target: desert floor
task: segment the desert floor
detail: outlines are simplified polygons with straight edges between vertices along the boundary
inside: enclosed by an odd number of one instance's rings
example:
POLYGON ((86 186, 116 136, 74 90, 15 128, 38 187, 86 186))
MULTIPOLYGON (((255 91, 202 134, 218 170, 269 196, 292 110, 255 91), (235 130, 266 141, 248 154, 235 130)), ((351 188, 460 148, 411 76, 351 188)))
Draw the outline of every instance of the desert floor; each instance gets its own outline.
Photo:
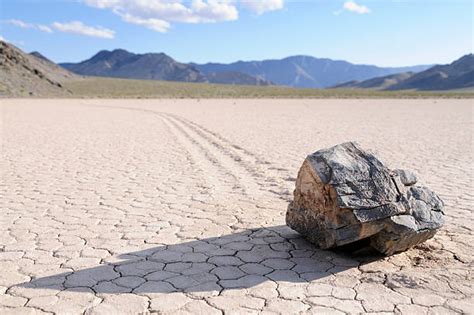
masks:
POLYGON ((112 314, 147 312, 204 314, 273 312, 278 313, 321 313, 400 312, 408 314, 474 312, 473 254, 474 204, 473 169, 473 100, 28 100, 1 100, 1 125, 0 314, 19 313, 112 314), (419 181, 439 193, 446 205, 447 223, 435 238, 409 251, 386 258, 369 253, 350 253, 345 250, 325 251, 317 249, 284 225, 285 212, 299 167, 308 153, 352 139, 375 151, 390 167, 413 169, 418 175, 419 181))

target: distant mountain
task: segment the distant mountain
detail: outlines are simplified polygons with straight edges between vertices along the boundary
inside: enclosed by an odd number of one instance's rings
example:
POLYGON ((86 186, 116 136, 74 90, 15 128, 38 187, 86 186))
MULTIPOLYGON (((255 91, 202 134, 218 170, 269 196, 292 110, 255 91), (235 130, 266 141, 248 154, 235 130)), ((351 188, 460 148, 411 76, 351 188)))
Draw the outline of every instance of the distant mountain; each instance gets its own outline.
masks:
POLYGON ((63 86, 62 83, 67 80, 77 78, 77 76, 58 66, 35 55, 28 54, 11 44, 4 41, 0 41, 0 95, 9 96, 60 96, 70 94, 63 86))
POLYGON ((453 62, 447 65, 441 65, 435 66, 425 71, 416 74, 387 89, 391 90, 415 89, 418 90, 441 90, 460 89, 474 87, 474 54, 468 54, 453 62))
POLYGON ((306 56, 294 56, 279 60, 249 61, 241 61, 229 64, 207 63, 209 64, 180 63, 163 53, 135 54, 122 49, 110 51, 101 51, 91 58, 79 63, 64 63, 60 65, 69 70, 82 75, 113 77, 139 79, 193 82, 205 82, 227 84, 254 85, 266 85, 273 84, 297 87, 316 88, 324 88, 352 80, 364 80, 375 77, 410 71, 416 72, 426 69, 430 66, 422 66, 395 68, 384 68, 367 65, 355 65, 345 61, 336 61, 328 59, 322 59, 306 56))
POLYGON ((308 88, 324 88, 329 87, 349 81, 356 80, 360 81, 376 77, 389 75, 404 72, 417 72, 425 70, 431 66, 424 65, 411 67, 385 68, 368 65, 357 65, 344 61, 339 61, 328 59, 323 59, 306 56, 294 56, 277 60, 249 61, 240 61, 228 64, 211 63, 203 64, 192 64, 204 74, 208 74, 212 72, 217 73, 227 71, 241 72, 255 77, 271 81, 279 85, 308 88))
POLYGON ((82 75, 112 77, 136 79, 159 80, 190 82, 205 82, 206 78, 196 69, 193 66, 175 61, 174 59, 163 53, 134 54, 122 49, 110 51, 101 51, 91 58, 79 63, 64 63, 59 65, 71 71, 82 75))
POLYGON ((271 82, 242 73, 230 71, 215 73, 209 73, 205 75, 198 70, 192 65, 178 62, 164 53, 135 54, 121 49, 110 51, 102 51, 91 58, 79 63, 62 63, 61 66, 69 70, 82 75, 112 77, 135 79, 175 81, 186 82, 204 82, 224 84, 255 85, 268 85, 272 84, 271 82))
POLYGON ((474 54, 468 54, 448 65, 438 65, 418 73, 409 72, 375 78, 363 81, 350 81, 334 86, 334 88, 345 88, 387 90, 446 90, 470 88, 474 87, 474 54))
POLYGON ((416 73, 412 72, 403 72, 405 73, 400 73, 371 79, 363 81, 354 80, 341 84, 335 86, 332 88, 344 88, 365 89, 384 90, 389 88, 411 77, 416 73))
MULTIPOLYGON (((293 56, 278 60, 248 61, 240 61, 228 64, 213 63, 201 64, 192 63, 188 64, 178 62, 164 53, 157 53, 135 54, 122 49, 117 49, 112 51, 101 51, 89 59, 79 63, 62 63, 61 66, 75 73, 83 75, 137 79, 177 81, 184 82, 204 82, 224 84, 253 85, 277 85, 307 88, 326 88, 330 87, 363 88, 382 90, 416 89, 423 90, 438 90, 471 87, 474 75, 473 55, 467 55, 449 65, 431 66, 423 65, 408 67, 387 68, 370 65, 358 65, 344 61, 316 58, 308 56, 293 56)), ((32 56, 47 62, 54 64, 39 53, 33 52, 32 56)))

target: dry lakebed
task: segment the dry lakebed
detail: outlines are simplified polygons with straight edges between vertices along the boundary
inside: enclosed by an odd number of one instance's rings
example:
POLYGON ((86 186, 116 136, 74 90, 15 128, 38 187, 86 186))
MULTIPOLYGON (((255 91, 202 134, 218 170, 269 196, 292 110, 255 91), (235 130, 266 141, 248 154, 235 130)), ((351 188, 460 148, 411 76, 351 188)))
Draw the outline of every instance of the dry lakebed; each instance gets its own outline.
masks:
POLYGON ((255 100, 249 99, 195 100, 3 99, 0 103, 1 174, 0 259, 0 314, 121 314, 150 313, 174 314, 297 313, 333 314, 354 313, 453 314, 474 312, 473 249, 474 240, 473 133, 473 101, 468 99, 374 100, 255 100), (321 250, 285 225, 285 214, 292 195, 298 170, 308 153, 348 141, 354 141, 374 150, 387 166, 413 170, 419 181, 434 190, 445 203, 445 224, 433 238, 404 252, 386 257, 363 249, 345 248, 321 250))

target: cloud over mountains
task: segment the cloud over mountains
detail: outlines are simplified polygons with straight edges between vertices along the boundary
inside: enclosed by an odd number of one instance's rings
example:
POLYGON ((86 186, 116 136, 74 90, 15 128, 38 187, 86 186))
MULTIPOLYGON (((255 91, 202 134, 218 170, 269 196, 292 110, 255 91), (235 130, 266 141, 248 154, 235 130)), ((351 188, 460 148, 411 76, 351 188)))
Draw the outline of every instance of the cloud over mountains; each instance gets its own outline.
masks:
MULTIPOLYGON (((172 23, 187 23, 191 24, 204 23, 213 23, 239 20, 239 10, 246 10, 259 15, 269 12, 283 9, 285 0, 194 0, 190 1, 174 0, 80 0, 87 6, 100 9, 109 10, 120 17, 124 22, 145 27, 157 32, 165 33, 172 27, 172 23)), ((99 26, 89 26, 80 21, 55 22, 50 25, 36 24, 27 22, 17 19, 11 19, 2 22, 21 28, 37 30, 51 34, 55 31, 108 39, 113 39, 116 31, 99 26)))
POLYGON ((52 33, 52 29, 48 26, 40 24, 34 24, 25 22, 21 20, 15 19, 10 19, 3 22, 20 28, 27 29, 34 29, 49 33, 52 33))
POLYGON ((11 19, 3 22, 20 28, 37 30, 48 33, 52 33, 55 31, 67 33, 71 33, 81 35, 93 37, 109 39, 113 39, 115 35, 115 31, 99 26, 94 27, 86 25, 80 21, 60 22, 54 22, 50 25, 37 24, 31 23, 16 19, 11 19))
POLYGON ((186 2, 178 0, 151 0, 147 1, 139 0, 82 0, 87 5, 101 9, 108 9, 122 18, 125 22, 143 26, 158 32, 166 32, 171 27, 171 23, 212 23, 237 20, 239 17, 239 9, 245 9, 259 15, 269 11, 281 10, 284 6, 284 0, 261 0, 257 1, 251 0, 194 0, 190 2, 186 2))
POLYGON ((110 39, 114 38, 115 32, 109 29, 101 27, 94 27, 88 26, 79 21, 71 21, 73 22, 64 23, 54 22, 52 25, 54 29, 63 32, 77 34, 94 37, 110 39))
MULTIPOLYGON (((244 10, 259 16, 265 13, 284 9, 286 0, 77 0, 82 4, 92 8, 107 10, 120 17, 123 22, 141 26, 157 32, 167 33, 174 23, 185 23, 189 24, 208 23, 214 23, 239 20, 239 12, 244 10)), ((101 26, 93 26, 87 25, 80 21, 56 22, 47 25, 30 23, 17 19, 10 19, 2 22, 21 28, 36 30, 52 34, 54 31, 77 34, 98 38, 111 39, 115 38, 115 31, 101 26)), ((342 9, 333 13, 338 16, 343 10, 359 14, 366 14, 372 12, 369 8, 352 0, 344 1, 342 9)))

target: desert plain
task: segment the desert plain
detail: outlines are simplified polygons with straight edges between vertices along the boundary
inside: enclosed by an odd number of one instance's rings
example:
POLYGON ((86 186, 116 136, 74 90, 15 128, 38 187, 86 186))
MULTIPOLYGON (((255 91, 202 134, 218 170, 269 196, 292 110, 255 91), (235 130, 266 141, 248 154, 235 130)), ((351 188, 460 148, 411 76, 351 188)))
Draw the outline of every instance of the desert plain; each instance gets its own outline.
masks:
POLYGON ((171 314, 312 313, 317 314, 370 313, 449 314, 474 312, 473 249, 474 240, 473 133, 473 103, 471 99, 273 100, 251 99, 195 100, 5 99, 0 102, 1 120, 0 310, 1 314, 114 314, 156 313, 171 314), (420 182, 437 192, 444 202, 447 222, 434 238, 405 252, 388 257, 354 249, 319 250, 285 225, 285 213, 299 168, 308 153, 346 141, 356 141, 375 152, 389 167, 409 169, 417 173, 420 182))

